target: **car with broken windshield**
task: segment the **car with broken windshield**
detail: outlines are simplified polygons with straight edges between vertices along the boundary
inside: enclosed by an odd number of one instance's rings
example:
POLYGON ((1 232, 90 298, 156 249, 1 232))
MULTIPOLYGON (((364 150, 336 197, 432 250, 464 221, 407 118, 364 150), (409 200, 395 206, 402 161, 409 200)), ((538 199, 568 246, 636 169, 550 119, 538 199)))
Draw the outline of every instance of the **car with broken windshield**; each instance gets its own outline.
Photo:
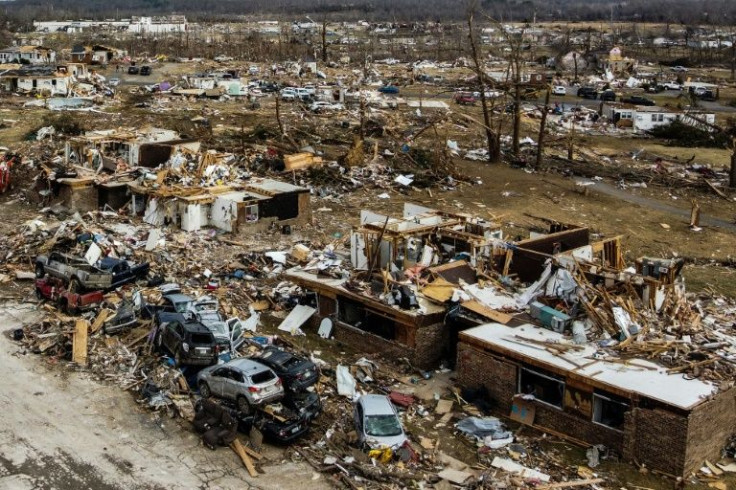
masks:
POLYGON ((359 444, 374 448, 386 447, 395 448, 402 446, 407 439, 396 409, 387 396, 372 394, 360 396, 354 407, 354 420, 359 444))

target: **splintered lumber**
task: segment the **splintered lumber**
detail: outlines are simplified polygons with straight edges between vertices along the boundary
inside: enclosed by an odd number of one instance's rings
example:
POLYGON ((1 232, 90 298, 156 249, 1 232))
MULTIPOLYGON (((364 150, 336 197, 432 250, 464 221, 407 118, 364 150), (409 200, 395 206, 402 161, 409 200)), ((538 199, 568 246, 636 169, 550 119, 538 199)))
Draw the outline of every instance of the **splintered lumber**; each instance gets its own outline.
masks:
POLYGON ((94 321, 90 329, 90 333, 93 334, 97 332, 102 326, 104 322, 109 316, 113 311, 106 308, 101 311, 97 316, 94 321))
POLYGON ((599 478, 593 478, 595 479, 574 480, 576 481, 561 482, 550 484, 538 486, 535 488, 538 490, 547 490, 568 488, 581 486, 585 486, 595 484, 602 483, 606 480, 599 478))
POLYGON ((78 364, 83 365, 87 363, 88 337, 89 321, 81 319, 76 321, 75 330, 73 336, 73 344, 72 361, 78 364))
POLYGON ((252 461, 250 457, 247 453, 244 446, 237 437, 230 445, 231 449, 240 457, 251 477, 257 477, 258 474, 252 461))
POLYGON ((491 308, 475 300, 471 300, 462 303, 462 306, 467 309, 484 317, 503 324, 507 324, 514 318, 510 315, 505 313, 491 308))
POLYGON ((311 153, 304 152, 290 155, 284 155, 284 162, 285 170, 288 171, 298 170, 322 164, 322 158, 311 153))

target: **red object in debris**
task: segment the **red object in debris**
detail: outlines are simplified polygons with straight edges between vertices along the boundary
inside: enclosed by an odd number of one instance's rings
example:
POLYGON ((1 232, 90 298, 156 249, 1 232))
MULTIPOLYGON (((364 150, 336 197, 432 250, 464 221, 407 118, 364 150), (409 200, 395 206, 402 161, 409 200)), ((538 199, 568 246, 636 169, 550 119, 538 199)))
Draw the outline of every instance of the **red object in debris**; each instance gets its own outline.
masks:
POLYGON ((75 293, 67 291, 62 281, 55 278, 48 278, 44 279, 37 279, 35 284, 37 297, 40 299, 46 299, 57 302, 60 308, 69 313, 90 308, 91 306, 104 302, 104 296, 103 291, 95 291, 87 293, 75 293))
POLYGON ((15 161, 15 157, 13 157, 8 160, 4 160, 0 161, 0 194, 4 193, 10 188, 11 180, 11 171, 13 164, 15 161))
POLYGON ((408 407, 412 405, 415 401, 414 396, 405 394, 393 391, 389 394, 389 399, 396 405, 404 407, 408 407))

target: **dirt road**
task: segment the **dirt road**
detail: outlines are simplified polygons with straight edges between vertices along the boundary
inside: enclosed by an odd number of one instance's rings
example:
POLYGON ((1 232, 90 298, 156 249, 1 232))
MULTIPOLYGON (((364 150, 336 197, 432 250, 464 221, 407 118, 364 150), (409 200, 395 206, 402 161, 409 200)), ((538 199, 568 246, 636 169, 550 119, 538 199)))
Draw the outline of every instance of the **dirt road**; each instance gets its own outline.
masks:
POLYGON ((72 372, 66 367, 49 365, 47 358, 22 353, 8 335, 12 330, 37 317, 34 305, 7 305, 0 305, 0 372, 4 373, 0 393, 0 412, 4 416, 0 428, 0 490, 49 489, 63 490, 172 489, 302 489, 306 483, 310 489, 331 488, 326 480, 302 463, 281 462, 282 452, 274 447, 265 451, 266 459, 273 463, 262 466, 265 474, 251 480, 234 453, 225 447, 213 452, 201 445, 198 437, 165 415, 160 416, 138 406, 130 394, 87 378, 84 373, 72 372))

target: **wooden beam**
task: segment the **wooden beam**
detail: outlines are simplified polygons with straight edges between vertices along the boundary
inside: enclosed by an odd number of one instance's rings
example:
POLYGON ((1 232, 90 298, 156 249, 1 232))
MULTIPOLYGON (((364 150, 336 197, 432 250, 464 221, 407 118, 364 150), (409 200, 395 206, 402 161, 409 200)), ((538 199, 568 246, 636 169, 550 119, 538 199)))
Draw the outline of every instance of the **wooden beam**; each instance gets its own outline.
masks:
POLYGON ((567 488, 596 484, 605 482, 605 480, 601 478, 593 478, 595 479, 574 480, 576 481, 561 482, 545 485, 535 487, 538 490, 547 490, 567 488))
POLYGON ((104 322, 109 316, 112 312, 112 310, 105 308, 98 314, 93 323, 90 329, 90 333, 93 334, 97 332, 102 326, 104 322))
POLYGON ((244 446, 237 437, 230 445, 231 449, 240 457, 251 477, 257 477, 258 474, 253 463, 251 459, 247 453, 244 446))
POLYGON ((75 330, 73 336, 73 344, 72 361, 81 365, 86 365, 87 359, 89 321, 81 319, 76 321, 75 330))

